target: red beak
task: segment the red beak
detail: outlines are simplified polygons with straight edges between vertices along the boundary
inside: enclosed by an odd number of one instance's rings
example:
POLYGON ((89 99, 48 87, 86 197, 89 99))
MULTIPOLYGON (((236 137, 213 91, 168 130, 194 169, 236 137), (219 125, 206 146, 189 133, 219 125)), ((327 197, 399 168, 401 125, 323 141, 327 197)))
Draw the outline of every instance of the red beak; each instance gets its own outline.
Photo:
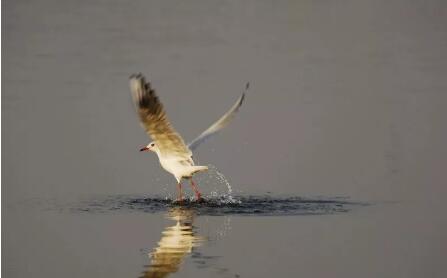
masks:
POLYGON ((140 152, 145 151, 147 151, 151 149, 147 147, 144 147, 140 149, 140 152))

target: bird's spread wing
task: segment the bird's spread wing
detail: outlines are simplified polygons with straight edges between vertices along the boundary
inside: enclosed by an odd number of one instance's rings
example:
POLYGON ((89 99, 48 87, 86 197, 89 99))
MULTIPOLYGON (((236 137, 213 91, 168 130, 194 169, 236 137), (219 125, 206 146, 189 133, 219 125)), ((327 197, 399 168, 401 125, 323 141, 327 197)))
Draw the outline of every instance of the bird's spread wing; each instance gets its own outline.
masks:
POLYGON ((235 115, 238 111, 243 102, 245 97, 245 93, 249 88, 249 83, 247 83, 244 91, 233 106, 217 121, 195 139, 187 145, 191 150, 195 150, 199 145, 228 125, 231 120, 235 115))
POLYGON ((163 106, 155 92, 151 87, 150 83, 145 81, 144 75, 139 74, 130 76, 130 88, 135 105, 142 124, 148 134, 157 144, 162 154, 167 155, 172 155, 189 157, 191 156, 191 152, 185 144, 181 136, 176 132, 167 118, 163 106))

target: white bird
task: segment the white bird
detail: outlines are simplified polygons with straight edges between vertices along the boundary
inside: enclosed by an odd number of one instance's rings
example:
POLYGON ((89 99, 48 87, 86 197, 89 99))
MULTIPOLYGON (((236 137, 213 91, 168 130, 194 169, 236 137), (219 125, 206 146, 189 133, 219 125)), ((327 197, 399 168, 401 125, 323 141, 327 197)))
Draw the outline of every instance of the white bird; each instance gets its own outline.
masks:
POLYGON ((228 112, 190 143, 186 145, 183 139, 174 129, 168 119, 161 103, 150 83, 146 81, 142 74, 135 74, 130 77, 130 88, 135 105, 143 127, 153 141, 146 146, 140 149, 140 151, 152 151, 156 153, 163 168, 177 179, 179 200, 183 199, 181 179, 189 179, 196 196, 197 200, 201 200, 201 194, 198 189, 192 178, 195 173, 208 170, 208 166, 198 166, 194 165, 192 153, 198 146, 211 136, 215 134, 227 125, 239 109, 243 102, 245 94, 249 87, 249 83, 246 84, 245 90, 228 112))

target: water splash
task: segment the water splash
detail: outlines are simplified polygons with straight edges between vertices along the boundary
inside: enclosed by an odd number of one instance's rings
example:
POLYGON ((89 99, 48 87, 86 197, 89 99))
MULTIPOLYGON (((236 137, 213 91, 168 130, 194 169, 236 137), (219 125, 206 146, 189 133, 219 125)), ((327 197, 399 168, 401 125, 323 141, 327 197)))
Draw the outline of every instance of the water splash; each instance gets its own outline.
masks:
POLYGON ((228 192, 227 194, 230 195, 232 194, 232 188, 229 182, 226 178, 223 173, 219 172, 215 166, 213 165, 208 166, 213 170, 214 170, 217 176, 218 181, 221 183, 225 184, 227 186, 228 192))
MULTIPOLYGON (((233 189, 228 179, 219 171, 215 165, 209 164, 208 167, 208 171, 200 175, 194 176, 197 180, 198 186, 204 197, 208 199, 219 199, 223 203, 235 203, 240 202, 233 197, 233 189)), ((162 184, 161 187, 166 200, 175 199, 177 196, 177 191, 173 187, 172 183, 162 184)), ((195 196, 188 185, 188 181, 183 180, 184 198, 190 201, 194 201, 195 196)), ((159 181, 158 177, 155 181, 159 181)))
POLYGON ((202 184, 207 188, 211 188, 211 192, 207 198, 218 199, 220 203, 229 204, 233 204, 241 202, 233 197, 233 189, 228 179, 224 175, 224 174, 219 171, 215 165, 209 164, 208 174, 204 177, 200 179, 201 184, 202 184))
POLYGON ((123 212, 135 212, 154 213, 163 212, 173 208, 177 208, 192 209, 198 215, 267 215, 271 216, 292 215, 319 215, 326 214, 345 213, 355 208, 370 204, 351 201, 345 198, 321 198, 283 197, 279 198, 270 196, 232 196, 235 202, 229 203, 228 199, 216 198, 211 198, 200 201, 193 201, 186 199, 182 203, 164 198, 150 197, 113 196, 107 198, 84 201, 69 208, 71 212, 103 213, 120 211, 123 212))

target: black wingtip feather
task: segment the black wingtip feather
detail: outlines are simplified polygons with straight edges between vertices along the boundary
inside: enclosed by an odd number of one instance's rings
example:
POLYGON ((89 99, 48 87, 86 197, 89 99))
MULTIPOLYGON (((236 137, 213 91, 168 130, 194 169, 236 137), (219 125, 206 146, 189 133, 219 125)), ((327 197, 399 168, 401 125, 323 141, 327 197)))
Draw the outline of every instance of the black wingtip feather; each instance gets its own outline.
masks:
POLYGON ((240 107, 243 103, 245 99, 245 93, 243 93, 241 97, 241 99, 239 103, 239 105, 240 107))

